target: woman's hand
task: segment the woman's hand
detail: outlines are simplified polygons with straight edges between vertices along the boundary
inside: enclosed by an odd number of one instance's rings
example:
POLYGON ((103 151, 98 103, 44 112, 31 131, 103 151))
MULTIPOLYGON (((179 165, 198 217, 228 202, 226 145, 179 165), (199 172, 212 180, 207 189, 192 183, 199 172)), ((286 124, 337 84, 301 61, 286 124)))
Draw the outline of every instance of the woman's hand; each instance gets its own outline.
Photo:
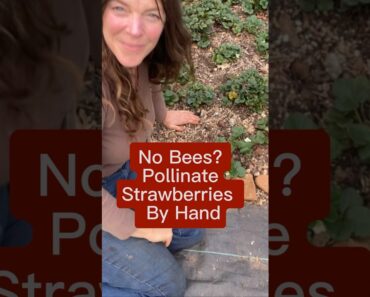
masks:
POLYGON ((163 123, 167 128, 176 130, 177 131, 182 131, 186 128, 182 125, 189 124, 198 124, 200 120, 200 118, 192 113, 192 112, 184 110, 168 110, 167 113, 163 123))
POLYGON ((131 236, 134 237, 147 239, 148 241, 156 243, 157 242, 164 242, 167 248, 170 244, 172 239, 173 234, 172 232, 172 228, 137 228, 133 233, 131 236))

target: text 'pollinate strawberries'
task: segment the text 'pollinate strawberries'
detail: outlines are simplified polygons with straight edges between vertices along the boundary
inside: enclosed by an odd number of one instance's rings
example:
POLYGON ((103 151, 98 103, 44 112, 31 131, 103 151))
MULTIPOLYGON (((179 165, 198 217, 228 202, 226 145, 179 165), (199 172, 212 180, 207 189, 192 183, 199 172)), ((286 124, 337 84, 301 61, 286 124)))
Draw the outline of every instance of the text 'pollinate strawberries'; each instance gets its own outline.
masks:
POLYGON ((215 228, 226 227, 226 209, 231 208, 240 208, 244 206, 244 186, 241 180, 224 180, 224 173, 230 169, 231 155, 231 148, 229 143, 132 143, 130 149, 130 168, 137 173, 137 178, 133 180, 120 180, 117 184, 117 206, 125 208, 131 208, 135 210, 135 222, 137 227, 200 227, 215 228))

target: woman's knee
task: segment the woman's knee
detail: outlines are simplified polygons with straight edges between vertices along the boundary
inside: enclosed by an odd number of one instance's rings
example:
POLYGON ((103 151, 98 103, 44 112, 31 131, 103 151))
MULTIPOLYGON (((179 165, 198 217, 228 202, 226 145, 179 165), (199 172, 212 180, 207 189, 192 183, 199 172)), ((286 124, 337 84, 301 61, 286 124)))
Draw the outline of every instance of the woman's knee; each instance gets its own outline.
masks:
MULTIPOLYGON (((186 289, 186 282, 184 272, 171 253, 161 244, 154 244, 141 239, 131 238, 121 241, 104 232, 103 235, 103 281, 107 286, 107 292, 116 289, 121 290, 124 297, 127 292, 136 292, 139 296, 158 297, 183 297, 186 289)), ((109 294, 106 296, 115 296, 109 294)))
POLYGON ((185 295, 186 287, 186 278, 184 272, 181 268, 180 266, 176 265, 176 267, 174 267, 168 271, 164 277, 162 285, 159 288, 160 291, 163 292, 163 297, 182 297, 185 295))

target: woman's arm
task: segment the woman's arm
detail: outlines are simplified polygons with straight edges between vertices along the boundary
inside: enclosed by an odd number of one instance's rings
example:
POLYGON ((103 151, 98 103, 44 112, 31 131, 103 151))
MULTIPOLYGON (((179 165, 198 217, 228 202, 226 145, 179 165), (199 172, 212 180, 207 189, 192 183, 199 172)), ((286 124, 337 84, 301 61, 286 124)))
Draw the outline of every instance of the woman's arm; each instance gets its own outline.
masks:
POLYGON ((200 120, 198 116, 194 115, 192 112, 184 110, 172 110, 168 111, 165 103, 161 87, 161 85, 156 85, 152 84, 152 92, 154 108, 155 109, 156 121, 164 124, 167 128, 182 132, 186 128, 182 125, 191 124, 198 124, 200 120))
POLYGON ((162 89, 160 84, 152 84, 152 94, 153 102, 155 113, 155 118, 157 122, 161 123, 165 120, 167 113, 167 107, 166 107, 163 95, 162 89))
POLYGON ((116 207, 116 200, 103 187, 102 192, 102 227, 103 231, 105 231, 122 240, 126 239, 129 237, 143 238, 151 242, 163 242, 166 246, 170 245, 172 238, 172 228, 136 228, 134 222, 134 213, 131 209, 121 208, 116 207))
POLYGON ((131 236, 134 231, 136 230, 134 220, 134 213, 131 209, 123 208, 118 208, 116 204, 117 200, 113 197, 103 188, 102 191, 102 227, 103 231, 109 232, 114 236, 120 239, 126 239, 131 236))

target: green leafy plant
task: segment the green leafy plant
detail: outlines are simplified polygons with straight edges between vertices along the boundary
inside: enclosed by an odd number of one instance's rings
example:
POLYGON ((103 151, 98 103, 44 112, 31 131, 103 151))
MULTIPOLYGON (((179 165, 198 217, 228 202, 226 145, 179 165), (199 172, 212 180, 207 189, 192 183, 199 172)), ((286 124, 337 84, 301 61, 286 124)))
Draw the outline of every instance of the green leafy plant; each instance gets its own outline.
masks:
MULTIPOLYGON (((227 139, 223 137, 217 139, 218 142, 230 142, 232 152, 233 154, 239 147, 244 148, 244 143, 248 145, 249 147, 250 142, 244 142, 240 139, 244 136, 245 132, 244 127, 240 126, 232 127, 232 131, 231 136, 227 139)), ((227 174, 227 176, 231 178, 240 177, 244 177, 246 171, 245 167, 242 166, 241 162, 237 160, 233 157, 231 161, 231 166, 230 170, 227 174)), ((252 149, 252 147, 249 148, 252 149)))
POLYGON ((163 95, 165 100, 165 102, 167 106, 171 106, 178 102, 179 102, 179 97, 177 93, 170 89, 167 89, 163 91, 163 95))
POLYGON ((232 132, 230 137, 228 141, 231 143, 233 153, 236 150, 240 150, 238 151, 242 154, 248 154, 251 152, 253 145, 252 141, 248 138, 249 139, 245 138, 246 136, 244 127, 240 126, 237 126, 232 128, 232 132))
POLYGON ((247 14, 251 15, 259 11, 263 10, 267 10, 268 6, 268 0, 240 0, 240 3, 242 6, 243 11, 247 14))
POLYGON ((256 124, 256 133, 250 137, 246 137, 245 131, 243 127, 234 127, 232 130, 232 134, 230 140, 232 147, 237 148, 241 154, 251 155, 253 148, 257 145, 264 145, 268 144, 268 129, 266 124, 268 119, 260 119, 256 124))
POLYGON ((195 83, 190 83, 186 88, 181 90, 180 93, 180 97, 184 98, 189 106, 196 108, 204 104, 208 104, 212 103, 213 100, 215 95, 214 92, 211 87, 205 85, 199 82, 193 82, 195 83))
POLYGON ((265 108, 267 103, 267 79, 258 73, 257 69, 251 69, 242 73, 238 76, 234 78, 229 80, 219 88, 223 95, 223 99, 224 103, 228 105, 233 104, 242 104, 247 106, 253 110, 258 112, 265 108))
POLYGON ((184 21, 190 32, 191 32, 193 41, 197 43, 200 48, 204 48, 209 47, 211 43, 209 39, 210 36, 213 32, 213 24, 219 24, 226 29, 231 29, 234 34, 239 34, 243 31, 244 27, 243 23, 238 16, 236 16, 230 8, 230 3, 224 3, 220 0, 207 0, 205 1, 197 1, 189 3, 184 7, 184 21))
POLYGON ((238 177, 243 178, 245 176, 246 170, 241 164, 240 161, 237 161, 233 159, 231 162, 231 167, 229 172, 229 176, 232 178, 238 177))
POLYGON ((239 58, 241 49, 239 45, 228 43, 224 43, 226 44, 223 44, 215 50, 213 57, 213 61, 217 64, 222 64, 230 62, 235 60, 239 58))
MULTIPOLYGON (((344 152, 350 149, 357 151, 359 159, 366 164, 370 164, 370 120, 365 108, 370 102, 370 80, 364 77, 358 77, 351 79, 339 79, 334 82, 332 90, 335 99, 333 105, 324 115, 320 126, 322 126, 330 136, 331 142, 331 157, 332 161, 338 160, 344 152)), ((284 125, 285 128, 294 129, 319 128, 310 117, 300 113, 296 113, 288 117, 284 125)))
POLYGON ((263 30, 263 31, 258 32, 256 36, 256 49, 258 52, 266 57, 267 57, 268 53, 269 44, 268 41, 268 31, 263 30))
POLYGON ((247 31, 248 32, 254 35, 256 35, 263 29, 264 23, 263 21, 258 18, 254 15, 250 16, 248 16, 245 21, 244 26, 247 31))
POLYGON ((183 18, 185 23, 192 35, 193 41, 198 43, 198 46, 202 48, 208 47, 210 45, 209 36, 211 34, 212 28, 216 14, 217 13, 213 4, 213 0, 212 2, 206 1, 206 6, 203 1, 200 2, 193 3, 184 7, 184 16, 183 18))
MULTIPOLYGON (((218 139, 220 142, 230 142, 233 155, 237 154, 242 155, 249 155, 253 152, 253 148, 257 145, 264 145, 268 144, 268 135, 267 118, 263 118, 256 122, 256 128, 257 130, 255 134, 249 137, 248 138, 244 126, 236 126, 232 128, 230 137, 227 139, 223 137, 218 139)), ((231 168, 230 173, 230 177, 244 177, 245 173, 245 169, 240 162, 233 159, 231 168)))
POLYGON ((350 239, 351 237, 360 238, 368 238, 370 235, 370 209, 364 206, 362 198, 356 190, 350 187, 342 189, 337 185, 333 183, 331 193, 331 207, 329 216, 320 222, 323 222, 332 240, 337 241, 344 241, 350 239))
MULTIPOLYGON (((317 129, 321 127, 327 132, 330 137, 331 145, 331 159, 334 166, 348 151, 357 158, 361 164, 370 165, 370 114, 367 109, 370 105, 370 80, 363 76, 350 79, 339 79, 334 82, 332 90, 334 97, 334 103, 330 109, 326 112, 321 120, 318 124, 308 115, 300 113, 290 114, 284 124, 284 128, 291 129, 317 129)), ((337 241, 349 239, 351 237, 370 237, 370 209, 364 206, 363 199, 357 191, 352 188, 347 187, 342 189, 337 185, 333 183, 331 198, 331 208, 330 215, 322 221, 327 229, 332 239, 337 241)))
POLYGON ((215 22, 220 24, 222 25, 224 29, 231 29, 234 34, 240 34, 244 29, 244 25, 240 18, 234 14, 230 8, 226 5, 222 5, 219 9, 219 13, 215 20, 215 22))
POLYGON ((184 85, 188 83, 189 82, 195 78, 191 75, 190 65, 183 65, 180 70, 179 77, 178 75, 177 82, 180 83, 182 85, 184 85))

